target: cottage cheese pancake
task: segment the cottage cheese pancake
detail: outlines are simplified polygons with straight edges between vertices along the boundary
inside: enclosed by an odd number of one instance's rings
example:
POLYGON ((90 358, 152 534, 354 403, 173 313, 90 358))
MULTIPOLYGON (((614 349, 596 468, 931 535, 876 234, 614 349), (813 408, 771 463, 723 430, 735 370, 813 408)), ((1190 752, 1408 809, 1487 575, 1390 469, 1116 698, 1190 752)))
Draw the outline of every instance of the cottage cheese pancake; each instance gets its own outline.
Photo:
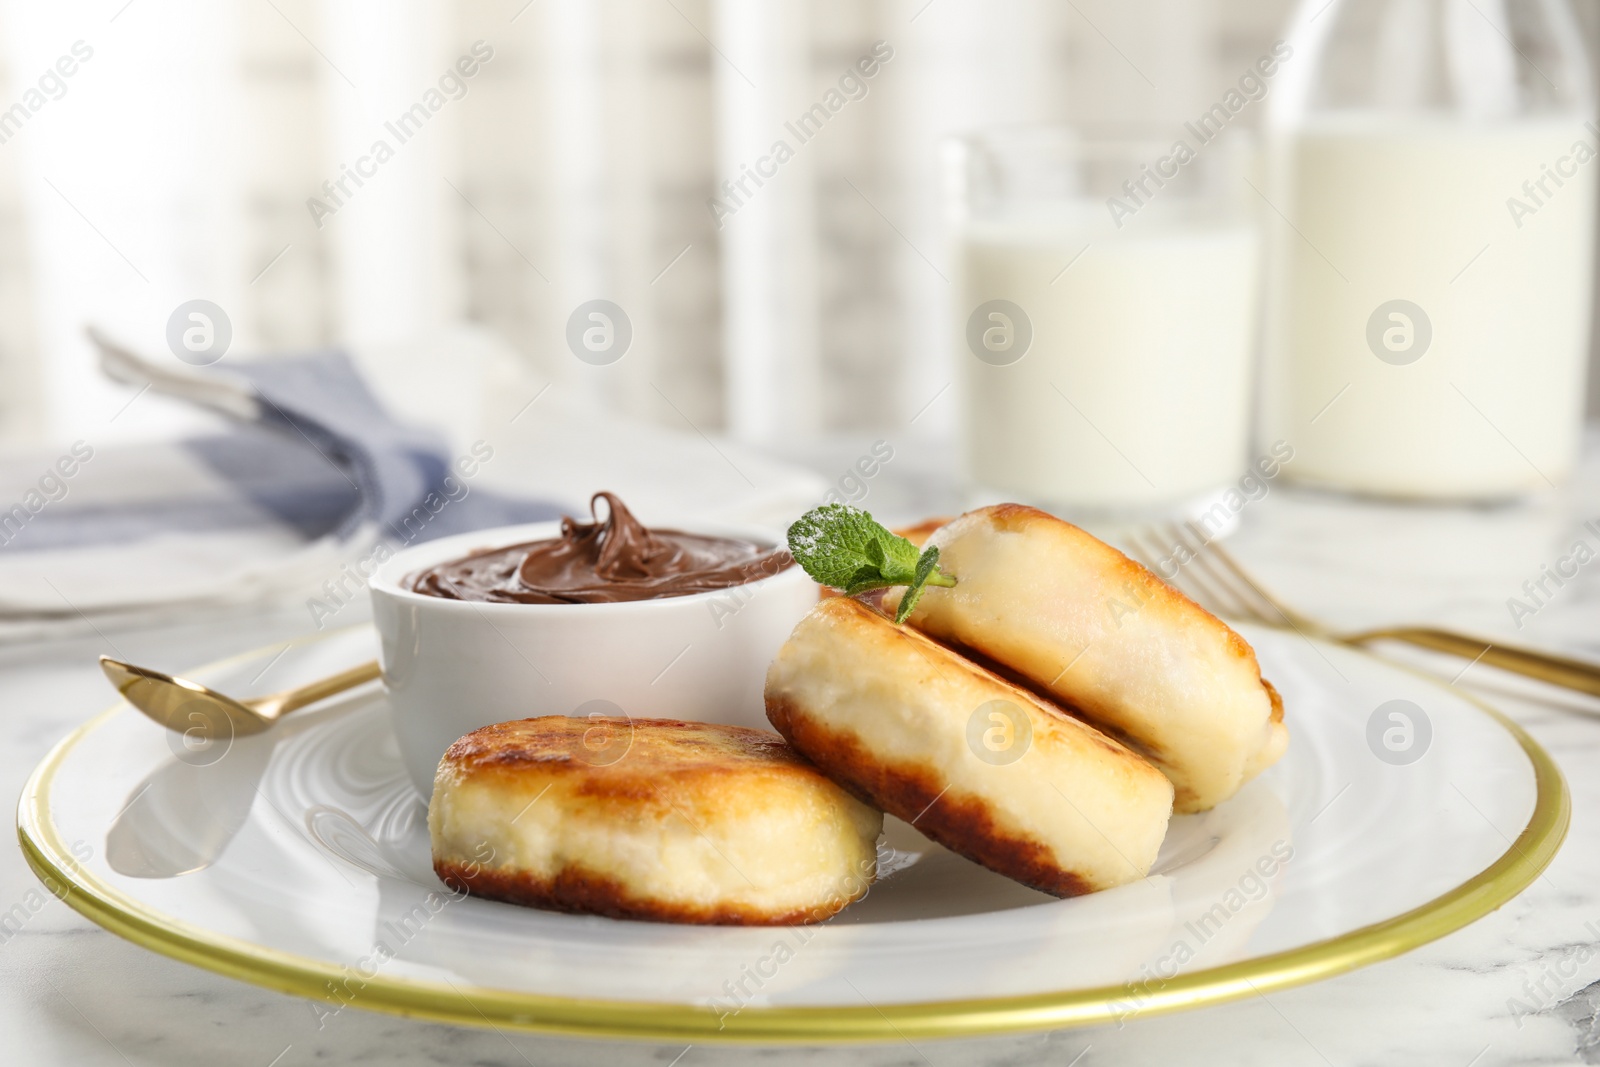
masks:
POLYGON ((1137 880, 1147 873, 1163 839, 1171 812, 1173 788, 1157 769, 1131 750, 1048 702, 856 600, 837 596, 823 601, 800 623, 769 669, 766 686, 767 716, 788 741, 835 779, 872 804, 908 821, 928 837, 997 872, 1059 897, 1081 894, 1137 880))
MULTIPOLYGON (((1016 504, 1002 504, 971 511, 933 533, 927 542, 940 548, 940 566, 959 580, 950 588, 928 588, 907 621, 939 640, 994 663, 1140 751, 1168 775, 1176 789, 1176 812, 1206 811, 1233 795, 1244 783, 1278 759, 1288 743, 1280 697, 1261 676, 1254 650, 1232 629, 1139 564, 1075 526, 1039 510, 1016 504)), ((892 611, 902 596, 898 589, 886 593, 884 603, 892 611)))
POLYGON ((789 924, 822 921, 865 894, 876 874, 875 849, 883 814, 854 799, 773 734, 733 726, 673 720, 550 716, 503 723, 477 730, 454 743, 440 762, 428 814, 435 871, 446 884, 477 895, 542 908, 640 920, 728 924, 789 924))

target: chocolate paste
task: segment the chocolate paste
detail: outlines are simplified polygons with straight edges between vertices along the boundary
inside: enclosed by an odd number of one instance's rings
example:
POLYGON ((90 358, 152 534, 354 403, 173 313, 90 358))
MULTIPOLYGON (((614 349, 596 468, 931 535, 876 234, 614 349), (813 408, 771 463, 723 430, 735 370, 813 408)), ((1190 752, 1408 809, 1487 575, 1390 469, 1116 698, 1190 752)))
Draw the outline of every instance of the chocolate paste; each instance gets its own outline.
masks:
POLYGON ((795 563, 785 548, 767 549, 751 541, 645 528, 614 495, 603 491, 590 500, 594 523, 563 517, 560 537, 483 551, 428 568, 407 580, 414 592, 452 599, 485 602, 543 604, 610 603, 682 596, 736 586, 778 573, 795 563), (601 521, 595 502, 602 499, 609 505, 601 521))

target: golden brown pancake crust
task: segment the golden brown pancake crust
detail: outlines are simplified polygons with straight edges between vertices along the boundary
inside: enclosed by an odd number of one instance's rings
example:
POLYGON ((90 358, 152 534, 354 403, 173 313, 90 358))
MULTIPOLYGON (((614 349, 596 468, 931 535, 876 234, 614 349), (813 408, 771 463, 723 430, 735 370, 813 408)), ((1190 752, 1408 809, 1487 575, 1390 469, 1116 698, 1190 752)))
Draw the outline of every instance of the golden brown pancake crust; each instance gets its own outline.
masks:
POLYGON ((787 699, 768 699, 768 718, 785 738, 829 768, 832 778, 861 800, 911 823, 929 838, 959 854, 1023 884, 1060 897, 1084 895, 1094 888, 1076 875, 1060 868, 1049 850, 1033 839, 1004 832, 984 804, 970 798, 951 798, 933 774, 911 767, 890 765, 873 757, 848 733, 833 731, 795 710, 787 699), (922 826, 918 822, 937 803, 938 819, 922 826))
POLYGON ((759 910, 725 905, 714 908, 695 908, 631 894, 619 881, 569 866, 553 879, 538 879, 524 872, 491 869, 470 861, 465 863, 435 860, 434 871, 450 889, 509 903, 569 913, 594 914, 625 920, 717 925, 801 925, 824 921, 853 901, 837 897, 829 903, 777 915, 759 910))
POLYGON ((664 771, 715 770, 719 764, 767 765, 775 771, 784 766, 803 772, 817 773, 812 765, 773 734, 743 727, 677 720, 596 716, 579 720, 563 716, 546 716, 494 724, 465 735, 450 746, 443 759, 474 775, 492 767, 539 763, 548 770, 566 766, 592 776, 601 770, 613 777, 649 777, 664 771), (626 760, 608 750, 608 746, 626 742, 626 760))
POLYGON ((773 779, 791 775, 814 780, 823 777, 815 766, 773 734, 743 727, 676 720, 603 717, 575 720, 558 715, 490 725, 458 739, 447 751, 443 760, 478 781, 498 776, 515 779, 528 765, 537 765, 542 773, 577 776, 579 795, 627 802, 656 810, 682 806, 683 787, 692 781, 697 798, 715 797, 718 777, 757 775, 773 779))

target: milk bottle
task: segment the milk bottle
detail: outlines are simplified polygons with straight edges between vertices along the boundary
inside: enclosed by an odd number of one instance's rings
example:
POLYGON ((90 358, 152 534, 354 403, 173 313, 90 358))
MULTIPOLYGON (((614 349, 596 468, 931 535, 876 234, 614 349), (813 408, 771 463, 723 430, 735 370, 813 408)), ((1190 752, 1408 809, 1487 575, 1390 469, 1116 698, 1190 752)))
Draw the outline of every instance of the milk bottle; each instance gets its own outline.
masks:
POLYGON ((1296 454, 1288 476, 1318 485, 1408 498, 1475 499, 1502 497, 1557 484, 1570 473, 1579 446, 1588 353, 1596 172, 1600 170, 1600 132, 1589 113, 1589 68, 1566 2, 1475 5, 1468 0, 1333 0, 1316 0, 1304 11, 1271 115, 1268 137, 1269 260, 1261 436, 1291 442, 1296 454))

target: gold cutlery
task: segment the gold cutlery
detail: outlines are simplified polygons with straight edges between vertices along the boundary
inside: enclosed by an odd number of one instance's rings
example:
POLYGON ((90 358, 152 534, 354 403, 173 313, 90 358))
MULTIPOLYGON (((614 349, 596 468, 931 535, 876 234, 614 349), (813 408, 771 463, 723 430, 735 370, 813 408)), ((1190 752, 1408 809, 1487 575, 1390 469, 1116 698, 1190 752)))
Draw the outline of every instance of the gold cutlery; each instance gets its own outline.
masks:
POLYGON ((126 700, 152 720, 184 735, 198 731, 201 738, 219 737, 224 721, 231 729, 231 737, 263 732, 289 713, 379 677, 381 673, 378 661, 371 661, 313 682, 260 697, 240 701, 195 682, 124 662, 102 655, 99 660, 103 672, 126 700))
POLYGON ((1138 528, 1119 538, 1141 563, 1215 614, 1225 618, 1290 629, 1304 634, 1357 647, 1389 639, 1469 659, 1561 687, 1600 697, 1600 666, 1562 656, 1507 645, 1437 627, 1411 625, 1393 626, 1342 633, 1292 609, 1266 591, 1222 546, 1189 525, 1168 523, 1138 528), (1178 563, 1178 557, 1187 557, 1172 576, 1167 575, 1160 563, 1178 563))

